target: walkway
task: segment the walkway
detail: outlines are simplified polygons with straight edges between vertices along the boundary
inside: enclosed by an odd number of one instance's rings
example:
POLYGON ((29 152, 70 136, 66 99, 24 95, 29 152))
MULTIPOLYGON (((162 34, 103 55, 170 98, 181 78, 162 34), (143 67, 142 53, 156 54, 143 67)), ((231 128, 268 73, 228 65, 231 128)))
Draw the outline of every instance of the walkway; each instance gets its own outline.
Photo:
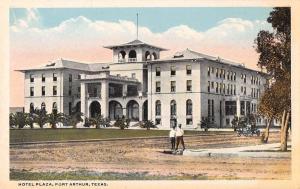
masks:
POLYGON ((286 152, 281 152, 279 151, 280 143, 260 144, 261 145, 246 146, 230 148, 208 149, 199 149, 191 150, 187 149, 183 151, 183 155, 188 156, 212 157, 242 157, 263 158, 290 158, 291 156, 291 144, 289 141, 288 146, 288 151, 286 152))

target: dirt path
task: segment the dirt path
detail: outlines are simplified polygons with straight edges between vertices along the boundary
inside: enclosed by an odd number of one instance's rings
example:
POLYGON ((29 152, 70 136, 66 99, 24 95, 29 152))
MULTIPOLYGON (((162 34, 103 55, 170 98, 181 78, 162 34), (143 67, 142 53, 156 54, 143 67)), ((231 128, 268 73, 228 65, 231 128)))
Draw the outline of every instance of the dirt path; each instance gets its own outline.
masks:
MULTIPOLYGON (((115 141, 92 142, 86 143, 58 144, 15 146, 11 147, 10 151, 11 169, 21 170, 22 169, 32 171, 51 171, 58 172, 62 171, 83 170, 102 172, 118 172, 122 173, 135 172, 147 172, 153 175, 183 175, 187 174, 194 175, 202 175, 209 178, 220 179, 232 178, 253 179, 289 179, 291 172, 290 159, 279 159, 249 158, 191 157, 170 155, 162 153, 163 149, 169 148, 169 142, 167 138, 165 139, 146 139, 115 141)), ((188 149, 207 148, 218 148, 239 146, 247 144, 251 145, 260 143, 259 137, 237 137, 233 134, 228 134, 224 135, 200 136, 188 137, 184 138, 188 149)), ((278 142, 278 135, 272 134, 269 143, 278 142)))

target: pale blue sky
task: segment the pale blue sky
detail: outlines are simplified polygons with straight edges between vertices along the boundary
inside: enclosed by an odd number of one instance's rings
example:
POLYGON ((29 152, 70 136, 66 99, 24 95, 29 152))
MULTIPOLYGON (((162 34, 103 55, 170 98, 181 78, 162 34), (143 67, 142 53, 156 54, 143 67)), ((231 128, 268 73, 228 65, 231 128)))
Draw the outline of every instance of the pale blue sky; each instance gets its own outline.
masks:
MULTIPOLYGON (((114 22, 118 22, 118 20, 123 20, 136 21, 136 13, 139 13, 139 25, 148 27, 152 32, 161 32, 167 30, 168 28, 180 25, 186 25, 199 31, 203 31, 215 25, 220 21, 227 18, 240 18, 252 21, 257 20, 266 20, 272 8, 268 7, 224 8, 216 8, 198 7, 196 8, 38 8, 37 10, 39 14, 40 23, 40 27, 47 28, 59 25, 62 21, 80 16, 83 16, 93 21, 100 20, 114 22)), ((10 24, 12 25, 15 20, 22 18, 26 15, 26 9, 20 8, 12 8, 10 11, 10 24)))

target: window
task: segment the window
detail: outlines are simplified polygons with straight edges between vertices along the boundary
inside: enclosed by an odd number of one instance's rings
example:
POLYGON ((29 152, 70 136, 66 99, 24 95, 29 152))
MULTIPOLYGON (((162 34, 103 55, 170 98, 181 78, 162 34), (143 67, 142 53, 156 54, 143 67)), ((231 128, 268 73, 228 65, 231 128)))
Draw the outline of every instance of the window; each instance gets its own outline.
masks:
POLYGON ((192 125, 193 123, 192 118, 187 118, 186 121, 186 125, 192 125))
POLYGON ((216 82, 216 93, 219 93, 219 84, 220 83, 216 82))
POLYGON ((244 74, 244 83, 246 83, 246 74, 244 74))
POLYGON ((236 115, 236 101, 225 101, 225 114, 228 115, 236 115))
POLYGON ((230 84, 228 84, 227 87, 227 93, 229 96, 230 90, 230 84))
POLYGON ((30 82, 33 83, 34 81, 34 75, 32 74, 30 74, 30 82))
POLYGON ((210 121, 214 121, 214 100, 208 99, 208 118, 210 121))
POLYGON ((135 80, 136 76, 136 73, 132 73, 131 75, 133 79, 134 78, 135 80))
POLYGON ((227 80, 231 79, 230 78, 230 75, 228 70, 227 72, 227 80))
POLYGON ((211 84, 211 88, 214 89, 214 82, 212 80, 211 84))
POLYGON ((210 81, 208 81, 208 93, 210 93, 210 81))
POLYGON ((77 92, 80 93, 81 91, 81 87, 77 87, 77 92))
POLYGON ((52 106, 52 113, 56 114, 57 112, 57 103, 55 101, 52 106))
POLYGON ((81 75, 79 74, 78 73, 77 79, 81 79, 81 75))
POLYGON ((69 86, 68 95, 71 96, 72 94, 72 86, 71 85, 69 86))
POLYGON ((72 113, 72 102, 69 102, 69 115, 73 114, 72 113))
POLYGON ((191 65, 187 65, 186 68, 186 73, 187 75, 191 75, 192 73, 192 69, 191 65))
POLYGON ((233 92, 233 85, 231 83, 230 88, 230 93, 232 96, 233 92))
POLYGON ((34 96, 34 87, 30 87, 30 96, 34 96))
POLYGON ((161 76, 161 71, 160 67, 156 67, 156 76, 161 76))
POLYGON ((176 92, 176 81, 171 81, 171 92, 176 92))
POLYGON ((161 103, 158 99, 155 104, 155 115, 157 116, 161 116, 161 103))
POLYGON ((160 118, 156 118, 155 121, 155 125, 160 125, 161 123, 161 119, 160 118))
POLYGON ((186 101, 186 115, 192 115, 192 102, 190 99, 186 101))
POLYGON ((29 111, 30 113, 34 113, 34 104, 32 103, 30 103, 30 110, 29 111))
POLYGON ((161 92, 161 85, 160 81, 157 81, 156 84, 156 92, 161 92))
POLYGON ((57 74, 55 73, 53 73, 53 81, 57 81, 57 74))
POLYGON ((42 82, 45 82, 45 74, 42 74, 42 82))
POLYGON ((244 95, 246 95, 246 87, 244 87, 244 95))
POLYGON ((176 107, 176 101, 174 100, 172 100, 170 104, 170 111, 171 109, 170 113, 171 111, 171 116, 176 116, 176 110, 177 112, 176 107))
POLYGON ((171 76, 175 76, 176 74, 176 67, 175 66, 171 66, 171 76))
POLYGON ((188 91, 192 91, 192 80, 187 80, 187 86, 186 90, 188 91))
POLYGON ((234 72, 233 75, 233 80, 236 81, 236 72, 234 72))
POLYGON ((245 115, 245 101, 240 101, 240 113, 241 115, 245 115))
POLYGON ((253 76, 251 74, 251 84, 253 84, 253 76))
POLYGON ((208 68, 207 72, 208 70, 207 75, 210 76, 210 67, 208 67, 208 68))
POLYGON ((233 94, 236 95, 236 85, 234 85, 234 87, 233 94))
POLYGON ((72 74, 69 74, 69 82, 72 82, 72 74))
POLYGON ((45 86, 42 86, 42 96, 45 96, 45 86))
POLYGON ((42 102, 41 106, 41 110, 44 111, 46 111, 46 106, 44 102, 42 102))
POLYGON ((232 82, 233 78, 233 72, 230 72, 230 79, 232 82))
POLYGON ((53 95, 56 96, 57 94, 57 86, 53 86, 53 95))
POLYGON ((225 94, 225 88, 226 88, 225 84, 223 84, 223 94, 225 94))
POLYGON ((219 75, 219 70, 220 69, 216 68, 216 76, 218 79, 219 75))

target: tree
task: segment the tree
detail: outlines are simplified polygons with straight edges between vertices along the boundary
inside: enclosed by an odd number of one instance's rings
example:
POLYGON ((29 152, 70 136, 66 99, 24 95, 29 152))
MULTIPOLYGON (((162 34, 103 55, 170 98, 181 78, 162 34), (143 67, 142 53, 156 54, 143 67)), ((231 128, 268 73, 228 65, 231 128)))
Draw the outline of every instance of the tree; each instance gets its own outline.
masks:
POLYGON ((51 126, 51 128, 55 129, 57 128, 57 124, 61 122, 64 122, 65 118, 65 115, 62 113, 58 113, 52 112, 54 113, 47 114, 47 121, 51 126))
POLYGON ((110 125, 110 119, 106 118, 103 118, 103 116, 99 114, 97 114, 94 118, 90 118, 89 121, 91 125, 96 125, 96 128, 100 128, 101 126, 105 127, 109 127, 110 125))
POLYGON ((77 124, 78 123, 83 121, 83 118, 82 120, 83 113, 79 112, 73 112, 72 114, 66 117, 67 119, 67 124, 70 125, 72 125, 75 129, 77 124))
POLYGON ((114 126, 118 127, 122 130, 124 130, 124 129, 129 127, 130 121, 130 119, 126 119, 125 116, 121 116, 123 117, 120 119, 119 118, 115 121, 114 126))
POLYGON ((156 128, 156 127, 153 122, 154 121, 149 120, 145 120, 147 121, 142 122, 140 126, 142 127, 140 128, 147 128, 145 129, 150 130, 150 128, 156 128))
POLYGON ((267 22, 271 24, 274 30, 273 32, 263 30, 259 32, 255 41, 256 47, 256 51, 260 54, 258 64, 261 68, 265 69, 270 77, 269 90, 267 89, 262 97, 259 107, 261 114, 273 120, 273 115, 280 115, 281 121, 281 144, 280 148, 283 152, 287 150, 287 137, 290 118, 291 110, 291 31, 290 8, 284 7, 279 8, 274 8, 267 20, 267 22), (276 112, 272 112, 275 107, 277 107, 276 112))
POLYGON ((27 116, 29 116, 25 113, 21 112, 16 112, 15 114, 11 114, 10 117, 11 121, 10 119, 11 123, 9 124, 12 124, 18 127, 19 129, 24 128, 25 125, 27 125, 27 119, 28 121, 27 116))
POLYGON ((10 128, 14 128, 16 126, 16 122, 14 117, 14 113, 10 113, 9 116, 9 122, 10 128))
POLYGON ((47 122, 47 112, 45 110, 36 108, 34 111, 33 115, 33 119, 34 123, 36 123, 41 127, 39 128, 43 128, 43 127, 47 122))
POLYGON ((31 127, 29 128, 33 128, 34 122, 34 115, 31 113, 27 113, 27 118, 26 123, 31 127))

